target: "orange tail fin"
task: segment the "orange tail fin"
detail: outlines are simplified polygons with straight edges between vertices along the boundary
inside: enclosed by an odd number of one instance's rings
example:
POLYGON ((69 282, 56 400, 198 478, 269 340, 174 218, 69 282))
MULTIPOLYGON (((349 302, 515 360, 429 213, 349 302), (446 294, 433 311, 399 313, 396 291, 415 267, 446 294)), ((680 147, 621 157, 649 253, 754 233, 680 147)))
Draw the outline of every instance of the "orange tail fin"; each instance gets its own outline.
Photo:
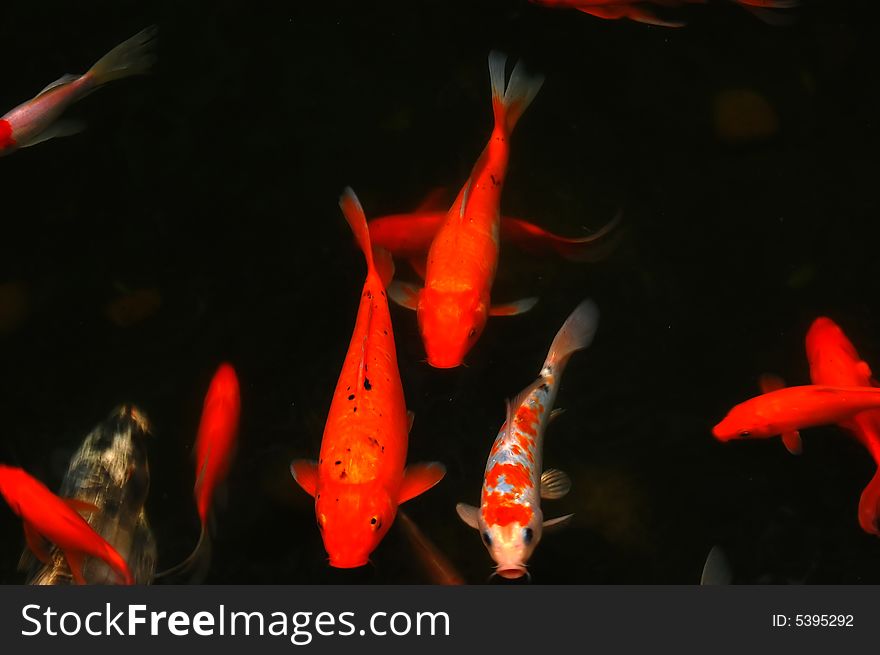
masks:
POLYGON ((369 230, 363 209, 356 195, 350 187, 346 187, 339 200, 339 205, 365 257, 368 269, 368 274, 377 274, 382 281, 383 287, 387 287, 393 277, 394 269, 393 261, 389 252, 382 248, 372 248, 369 230))

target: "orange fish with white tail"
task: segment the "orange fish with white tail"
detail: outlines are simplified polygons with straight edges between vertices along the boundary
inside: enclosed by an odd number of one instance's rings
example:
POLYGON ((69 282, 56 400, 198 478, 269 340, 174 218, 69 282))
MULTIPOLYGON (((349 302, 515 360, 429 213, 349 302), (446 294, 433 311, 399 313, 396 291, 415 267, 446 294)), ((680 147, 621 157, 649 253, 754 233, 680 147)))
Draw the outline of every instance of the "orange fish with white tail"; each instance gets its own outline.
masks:
POLYGON ((586 299, 573 311, 555 337, 538 378, 507 405, 507 417, 491 449, 486 467, 479 508, 461 503, 456 508, 461 519, 468 525, 478 530, 484 544, 497 564, 496 573, 504 578, 515 579, 525 575, 528 560, 541 539, 543 529, 567 522, 571 515, 545 521, 541 508, 541 499, 556 499, 566 495, 571 485, 569 477, 561 471, 553 469, 543 470, 542 451, 545 430, 554 413, 552 409, 564 369, 572 354, 589 346, 598 327, 598 309, 592 301, 586 299))
POLYGON ((490 139, 449 211, 429 249, 423 289, 396 282, 388 290, 395 302, 417 311, 419 327, 430 365, 439 368, 451 368, 459 366, 482 332, 489 315, 502 316, 522 313, 533 307, 537 299, 531 298, 504 305, 491 306, 490 294, 498 263, 500 222, 500 201, 509 159, 509 140, 516 124, 541 87, 544 78, 526 74, 520 61, 514 68, 509 83, 505 84, 505 55, 493 51, 489 56, 494 126, 490 139))
POLYGON ((116 550, 88 524, 78 511, 97 512, 98 508, 94 505, 80 500, 60 498, 50 491, 47 487, 20 468, 0 464, 0 493, 15 513, 22 518, 27 546, 41 562, 48 563, 51 558, 44 541, 49 541, 62 551, 74 581, 78 584, 87 584, 82 572, 84 559, 89 556, 101 559, 116 572, 125 584, 133 584, 133 578, 126 562, 116 550))
MULTIPOLYGON (((654 5, 666 8, 677 8, 689 4, 707 4, 707 0, 529 0, 534 4, 547 7, 570 8, 604 19, 626 19, 651 25, 666 27, 681 27, 685 25, 684 21, 658 16, 649 6, 654 5)), ((799 0, 730 0, 769 24, 779 24, 787 21, 773 10, 794 8, 799 4, 799 0)))
MULTIPOLYGON (((811 378, 814 384, 826 384, 854 386, 877 386, 868 364, 860 358, 853 345, 837 324, 827 317, 819 317, 813 322, 806 336, 806 350, 810 368, 811 378)), ((839 423, 841 427, 852 433, 869 452, 877 464, 878 470, 861 494, 858 512, 859 521, 863 531, 880 536, 880 410, 857 413, 849 419, 839 423)))
POLYGON ((157 28, 153 26, 143 30, 109 52, 84 74, 80 75, 67 74, 50 84, 35 97, 13 109, 0 118, 0 156, 8 154, 18 149, 34 145, 53 138, 71 135, 81 131, 83 127, 79 122, 58 120, 61 115, 70 105, 86 96, 108 82, 133 75, 146 73, 155 61, 152 52, 157 28))
POLYGON ((442 479, 446 471, 442 464, 433 463, 405 466, 411 420, 407 412, 397 364, 396 351, 385 288, 394 271, 390 255, 382 249, 373 250, 363 209, 351 189, 346 189, 340 200, 340 206, 366 259, 367 271, 354 330, 333 397, 323 436, 318 462, 299 460, 291 463, 291 473, 299 485, 314 498, 317 522, 332 567, 351 568, 365 565, 395 519, 398 505, 426 491, 442 479))

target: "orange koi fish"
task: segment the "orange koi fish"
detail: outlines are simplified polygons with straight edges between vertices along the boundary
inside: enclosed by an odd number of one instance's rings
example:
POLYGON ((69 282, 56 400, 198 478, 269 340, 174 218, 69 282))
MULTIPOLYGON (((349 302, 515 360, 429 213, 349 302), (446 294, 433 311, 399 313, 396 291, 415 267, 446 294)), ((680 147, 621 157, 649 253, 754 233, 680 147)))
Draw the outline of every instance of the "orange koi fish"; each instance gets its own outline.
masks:
MULTIPOLYGON (((389 251, 393 257, 407 259, 413 268, 421 277, 425 278, 426 254, 447 216, 447 211, 426 207, 410 213, 393 214, 370 220, 369 227, 373 245, 389 251)), ((500 238, 514 243, 524 250, 537 253, 554 252, 565 259, 578 262, 597 261, 603 257, 608 249, 607 237, 620 222, 623 215, 619 214, 593 235, 577 238, 569 238, 557 235, 523 219, 506 216, 500 216, 500 238)))
MULTIPOLYGON (((840 328, 831 319, 820 317, 813 322, 806 336, 806 349, 810 367, 811 378, 814 384, 858 386, 877 386, 869 366, 859 356, 853 345, 840 328)), ((880 411, 866 411, 838 424, 850 432, 868 449, 878 466, 877 471, 861 495, 858 512, 860 525, 866 532, 880 536, 880 411)))
POLYGON ((496 573, 504 578, 513 579, 526 575, 526 564, 541 538, 543 529, 567 522, 572 514, 544 522, 540 499, 558 499, 568 493, 571 485, 569 477, 560 470, 542 468, 542 447, 546 426, 558 410, 551 412, 565 366, 573 353, 590 346, 598 324, 598 309, 592 301, 586 300, 576 308, 556 335, 537 380, 507 404, 507 417, 491 449, 486 467, 479 508, 460 503, 456 507, 459 516, 468 525, 478 530, 485 545, 497 564, 496 573))
POLYGON ((799 431, 803 428, 843 423, 862 411, 880 408, 880 388, 820 385, 808 385, 783 388, 780 380, 768 376, 761 382, 765 393, 735 406, 720 423, 713 428, 713 434, 719 441, 747 438, 765 438, 781 435, 786 448, 793 454, 800 454, 802 449, 799 431))
MULTIPOLYGON (((547 7, 570 8, 604 19, 628 19, 636 22, 665 27, 681 27, 685 25, 683 21, 660 18, 649 8, 651 4, 663 7, 676 8, 688 4, 706 4, 708 0, 529 0, 534 4, 547 7)), ((730 0, 764 21, 773 24, 778 23, 782 20, 769 10, 792 8, 798 6, 800 0, 730 0)))
POLYGON ((15 514, 22 518, 27 546, 42 563, 50 562, 50 555, 46 548, 45 541, 49 541, 62 551, 74 580, 78 584, 87 584, 82 571, 85 556, 98 557, 109 565, 127 585, 133 584, 133 579, 126 562, 108 542, 94 531, 78 512, 95 512, 99 509, 94 505, 80 500, 60 498, 50 491, 47 487, 20 468, 0 464, 0 492, 15 514))
POLYGON ((83 125, 77 122, 57 120, 67 107, 109 82, 133 75, 146 73, 155 61, 151 52, 157 31, 156 26, 150 26, 116 47, 98 61, 89 71, 81 75, 66 74, 42 90, 38 95, 13 109, 0 118, 0 156, 8 154, 17 149, 31 146, 56 137, 68 136, 82 131, 83 125))
POLYGON ((208 525, 212 501, 216 489, 227 477, 234 457, 239 429, 241 403, 239 382, 234 367, 227 363, 222 363, 214 374, 205 398, 194 449, 196 464, 196 481, 194 487, 194 496, 201 525, 199 540, 191 554, 181 563, 156 575, 159 579, 178 574, 189 569, 200 557, 209 558, 211 546, 208 525))
POLYGON ((317 521, 331 567, 352 568, 365 565, 395 519, 398 505, 433 487, 446 474, 442 463, 428 463, 405 467, 411 421, 408 416, 397 364, 396 351, 385 286, 393 274, 393 264, 387 251, 371 248, 370 236, 363 210, 352 189, 346 189, 340 200, 340 206, 366 259, 367 272, 352 338, 332 400, 323 435, 318 462, 299 460, 291 463, 291 473, 298 484, 314 498, 317 521))
POLYGON ((489 63, 494 119, 494 129, 470 176, 451 207, 428 252, 424 289, 395 282, 388 290, 395 302, 417 311, 419 327, 430 365, 441 369, 459 366, 482 332, 489 315, 506 316, 524 313, 538 301, 533 298, 490 308, 490 291, 495 276, 499 254, 500 200, 509 157, 509 141, 514 127, 541 87, 544 78, 526 74, 518 62, 505 89, 505 55, 493 51, 489 56, 489 63))

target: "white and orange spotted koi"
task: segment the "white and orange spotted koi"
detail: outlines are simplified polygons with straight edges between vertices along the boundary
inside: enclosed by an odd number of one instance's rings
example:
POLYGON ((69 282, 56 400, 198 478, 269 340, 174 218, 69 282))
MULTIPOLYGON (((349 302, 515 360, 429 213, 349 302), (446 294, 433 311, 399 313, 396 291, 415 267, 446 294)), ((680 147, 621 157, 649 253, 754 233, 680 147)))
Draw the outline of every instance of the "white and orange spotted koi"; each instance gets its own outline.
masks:
POLYGON ((561 498, 569 491, 571 484, 567 475, 560 470, 542 468, 542 448, 545 429, 552 417, 561 410, 552 410, 564 367, 573 353, 587 347, 591 342, 598 325, 598 309, 591 300, 585 300, 573 311, 555 337, 537 380, 507 404, 507 417, 491 449, 486 467, 479 508, 460 503, 455 508, 463 521, 480 532, 483 541, 497 565, 497 574, 510 579, 518 578, 526 574, 526 564, 541 538, 543 529, 569 521, 571 514, 544 522, 539 500, 561 498))

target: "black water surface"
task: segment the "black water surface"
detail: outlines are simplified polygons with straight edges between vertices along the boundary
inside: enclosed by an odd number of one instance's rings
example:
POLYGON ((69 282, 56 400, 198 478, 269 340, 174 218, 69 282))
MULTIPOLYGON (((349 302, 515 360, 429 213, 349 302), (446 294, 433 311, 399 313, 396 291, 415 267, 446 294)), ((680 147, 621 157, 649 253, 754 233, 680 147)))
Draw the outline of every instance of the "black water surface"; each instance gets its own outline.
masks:
MULTIPOLYGON (((534 580, 546 583, 696 583, 710 547, 723 546, 738 582, 880 583, 880 541, 859 529, 855 508, 875 465, 862 447, 836 427, 806 430, 802 457, 789 456, 777 439, 720 445, 709 431, 732 405, 755 394, 758 375, 774 371, 793 384, 809 381, 802 339, 812 319, 824 313, 841 323, 867 361, 880 369, 880 289, 875 263, 880 213, 877 192, 880 45, 872 2, 804 2, 792 26, 770 27, 728 2, 686 8, 687 28, 663 29, 530 5, 523 0, 338 2, 21 2, 5 8, 0 27, 0 111, 17 105, 64 72, 82 72, 108 49, 152 22, 162 28, 156 75, 115 83, 74 106, 68 115, 88 121, 88 131, 0 159, 0 284, 13 285, 12 319, 0 337, 0 460, 20 465, 56 489, 70 457, 87 432, 119 402, 136 402, 153 421, 151 515, 163 567, 185 557, 197 537, 191 452, 204 391, 219 360, 234 362, 242 382, 243 414, 239 453, 219 510, 210 583, 425 582, 405 538, 393 528, 366 570, 348 574, 327 568, 309 497, 289 479, 290 459, 316 456, 332 392, 353 326, 365 266, 336 204, 341 189, 351 184, 371 217, 411 209, 432 187, 460 187, 492 129, 486 54, 496 47, 546 73, 546 84, 514 134, 503 208, 563 234, 584 235, 623 208, 628 231, 611 257, 599 264, 578 264, 504 247, 494 295, 498 301, 540 295, 538 307, 522 317, 492 319, 464 369, 440 371, 427 367, 412 312, 392 307, 402 378, 415 419, 408 460, 443 460, 449 471, 441 485, 406 505, 408 513, 472 583, 485 582, 492 564, 477 535, 456 517, 455 502, 477 503, 487 452, 504 417, 504 401, 534 379, 557 327, 583 297, 594 297, 603 315, 594 344, 570 362, 557 403, 568 411, 549 429, 544 462, 569 471, 575 484, 568 498, 543 505, 548 517, 576 512, 572 527, 545 537, 530 563, 534 580), (744 88, 763 96, 779 120, 774 135, 735 144, 719 139, 712 112, 720 92, 744 88), (156 288, 163 302, 155 314, 130 327, 117 327, 104 314, 123 289, 156 288)), ((20 522, 3 504, 0 508, 0 582, 22 582, 16 566, 23 542, 20 522)))

